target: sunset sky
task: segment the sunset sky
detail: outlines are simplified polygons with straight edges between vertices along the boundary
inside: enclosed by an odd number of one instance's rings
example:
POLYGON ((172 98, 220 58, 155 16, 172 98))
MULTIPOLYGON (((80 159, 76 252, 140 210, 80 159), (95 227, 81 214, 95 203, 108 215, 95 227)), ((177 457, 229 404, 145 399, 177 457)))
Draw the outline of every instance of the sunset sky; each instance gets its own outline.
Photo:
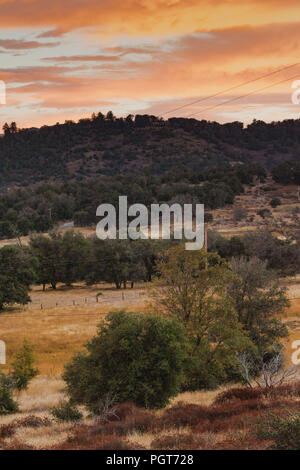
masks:
POLYGON ((6 121, 16 121, 19 126, 38 126, 89 116, 93 112, 112 110, 115 114, 124 116, 130 113, 148 113, 166 116, 186 116, 197 113, 194 117, 222 122, 239 120, 248 123, 255 118, 269 121, 300 117, 300 105, 291 104, 292 82, 300 77, 300 65, 286 70, 216 97, 167 114, 167 111, 277 70, 300 61, 300 0, 222 0, 201 1, 196 0, 0 0, 0 77, 7 85, 7 105, 0 105, 0 127, 6 121), (281 81, 290 79, 276 86, 210 110, 205 109, 225 101, 281 81))

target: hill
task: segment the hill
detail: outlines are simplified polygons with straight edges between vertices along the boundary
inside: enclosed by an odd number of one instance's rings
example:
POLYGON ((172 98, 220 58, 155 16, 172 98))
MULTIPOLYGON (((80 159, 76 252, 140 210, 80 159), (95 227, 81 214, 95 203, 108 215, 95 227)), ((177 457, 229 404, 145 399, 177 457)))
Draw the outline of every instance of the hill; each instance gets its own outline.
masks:
POLYGON ((82 119, 77 123, 70 121, 52 126, 44 126, 39 129, 18 129, 15 123, 4 125, 4 135, 0 140, 0 239, 11 238, 36 232, 46 232, 63 220, 73 220, 78 227, 96 223, 96 209, 99 204, 109 202, 118 206, 118 195, 128 195, 128 204, 139 203, 149 205, 155 202, 203 203, 208 211, 233 204, 236 196, 244 193, 246 185, 264 181, 270 169, 275 183, 300 185, 299 149, 300 145, 300 120, 290 120, 267 124, 261 121, 255 121, 246 127, 238 122, 223 124, 192 119, 174 118, 164 121, 154 116, 140 115, 117 118, 110 112, 105 116, 100 113, 88 119, 82 119))
POLYGON ((81 119, 77 123, 70 121, 52 126, 43 126, 39 129, 18 129, 15 123, 3 125, 4 135, 0 142, 0 184, 3 189, 8 186, 30 184, 39 182, 80 181, 99 175, 134 174, 150 173, 154 175, 159 175, 172 171, 179 173, 201 173, 205 168, 230 166, 238 162, 259 164, 269 168, 282 161, 299 159, 300 137, 300 120, 289 120, 267 124, 262 121, 255 121, 246 127, 240 122, 222 124, 202 120, 179 118, 171 118, 165 121, 151 115, 140 115, 117 118, 110 112, 105 116, 101 113, 94 115, 89 119, 81 119))

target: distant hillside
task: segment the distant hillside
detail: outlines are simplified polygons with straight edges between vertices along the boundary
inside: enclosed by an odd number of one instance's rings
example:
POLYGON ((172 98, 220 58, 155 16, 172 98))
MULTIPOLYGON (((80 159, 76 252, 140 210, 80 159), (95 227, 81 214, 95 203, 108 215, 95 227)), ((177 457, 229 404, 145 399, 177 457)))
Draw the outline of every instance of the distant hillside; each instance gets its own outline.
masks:
POLYGON ((286 160, 299 160, 300 151, 300 119, 267 124, 261 121, 255 121, 245 128, 240 121, 221 125, 215 122, 199 121, 194 119, 174 118, 163 121, 154 116, 140 115, 117 118, 110 112, 105 116, 100 113, 88 119, 82 119, 77 123, 70 121, 52 126, 44 126, 39 129, 18 129, 15 123, 4 125, 4 135, 0 140, 0 187, 29 184, 40 182, 62 182, 81 181, 98 175, 135 174, 145 174, 161 175, 169 172, 199 174, 206 168, 232 165, 237 162, 257 163, 267 168, 286 160))

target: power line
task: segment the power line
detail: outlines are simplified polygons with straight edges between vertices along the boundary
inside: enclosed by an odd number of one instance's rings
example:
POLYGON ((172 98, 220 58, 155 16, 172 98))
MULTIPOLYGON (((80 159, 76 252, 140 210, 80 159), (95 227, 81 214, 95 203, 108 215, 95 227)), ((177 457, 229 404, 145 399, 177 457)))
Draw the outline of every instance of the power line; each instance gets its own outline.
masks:
POLYGON ((280 84, 294 79, 299 78, 299 72, 298 74, 294 76, 266 86, 259 89, 253 90, 253 91, 243 95, 238 96, 217 104, 210 107, 205 108, 201 110, 186 116, 186 118, 189 118, 196 115, 216 108, 225 104, 227 104, 238 100, 252 95, 263 90, 271 88, 280 84))
MULTIPOLYGON (((292 64, 288 66, 281 68, 277 70, 263 75, 255 79, 252 79, 241 83, 213 94, 206 97, 200 98, 194 101, 184 105, 174 108, 163 113, 165 115, 185 108, 193 105, 210 99, 221 95, 228 92, 246 85, 260 80, 280 72, 294 67, 300 64, 299 61, 298 63, 292 64)), ((162 117, 162 115, 159 116, 162 117)))

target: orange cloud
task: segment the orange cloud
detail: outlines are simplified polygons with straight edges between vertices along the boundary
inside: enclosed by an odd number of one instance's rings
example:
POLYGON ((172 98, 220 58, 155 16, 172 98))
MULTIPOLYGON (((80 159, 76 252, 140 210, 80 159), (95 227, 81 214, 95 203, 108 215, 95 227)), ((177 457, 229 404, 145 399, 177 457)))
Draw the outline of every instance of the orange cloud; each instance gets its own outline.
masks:
MULTIPOLYGON (((242 3, 235 0, 119 0, 54 0, 50 3, 43 0, 0 0, 0 29, 27 28, 35 34, 34 40, 10 39, 0 39, 6 54, 1 54, 0 79, 7 81, 8 101, 13 107, 9 112, 16 112, 16 121, 20 110, 20 119, 24 122, 52 119, 54 123, 59 117, 71 118, 110 106, 118 114, 147 110, 161 114, 175 106, 193 101, 197 97, 204 97, 298 61, 300 54, 299 2, 295 0, 246 0, 242 3), (16 50, 28 49, 31 54, 19 60, 12 53, 8 67, 5 63, 9 50, 16 50), (41 47, 56 45, 54 57, 49 57, 41 47), (43 43, 36 39, 58 37, 59 41, 43 43)), ((270 115, 270 120, 281 111, 284 118, 297 111, 290 103, 290 83, 286 82, 256 95, 199 115, 204 118, 227 120, 270 115)), ((287 78, 297 73, 299 67, 248 85, 209 102, 215 104, 220 101, 287 78)), ((179 113, 183 115, 206 108, 197 103, 179 113)))
POLYGON ((255 25, 292 21, 299 12, 299 4, 297 0, 290 0, 286 2, 278 0, 247 0, 243 2, 235 0, 210 0, 150 0, 91 0, 53 0, 49 2, 45 0, 0 0, 0 26, 5 27, 46 27, 51 29, 44 37, 54 36, 75 29, 85 27, 93 27, 98 33, 107 35, 122 34, 137 35, 154 34, 165 35, 177 33, 186 33, 200 29, 204 31, 212 29, 238 26, 242 24, 255 25))

